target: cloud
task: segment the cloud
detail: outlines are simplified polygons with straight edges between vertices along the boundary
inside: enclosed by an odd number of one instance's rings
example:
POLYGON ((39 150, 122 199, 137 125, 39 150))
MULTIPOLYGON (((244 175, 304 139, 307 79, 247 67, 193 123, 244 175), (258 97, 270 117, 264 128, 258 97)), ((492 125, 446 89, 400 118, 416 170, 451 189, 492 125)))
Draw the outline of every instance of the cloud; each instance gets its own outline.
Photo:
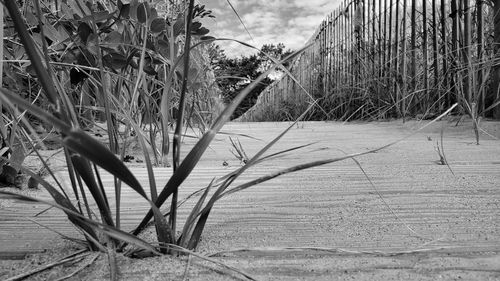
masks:
MULTIPOLYGON (((230 38, 246 42, 253 45, 258 48, 265 44, 273 44, 284 43, 287 48, 296 49, 302 47, 305 43, 313 34, 326 15, 335 10, 338 6, 341 0, 310 0, 306 1, 302 0, 256 0, 252 1, 238 0, 230 0, 239 15, 253 37, 252 41, 239 20, 225 0, 207 0, 205 4, 207 8, 212 10, 217 19, 205 24, 212 30, 212 36, 230 38)), ((225 50, 227 55, 232 56, 247 55, 253 52, 249 49, 233 42, 220 44, 225 50)))
POLYGON ((301 9, 305 9, 309 11, 322 12, 320 11, 325 12, 327 13, 332 11, 339 6, 339 5, 341 1, 339 0, 331 1, 333 0, 310 0, 306 1, 300 0, 295 0, 293 1, 296 7, 301 9))
POLYGON ((250 13, 243 16, 243 21, 251 33, 259 34, 271 33, 275 33, 275 28, 280 26, 284 20, 278 17, 277 17, 276 13, 270 11, 268 12, 255 12, 250 13))
POLYGON ((289 20, 288 23, 289 26, 293 26, 305 30, 303 29, 309 30, 313 29, 315 30, 321 23, 325 18, 325 16, 321 15, 307 15, 309 16, 305 16, 295 17, 289 20))

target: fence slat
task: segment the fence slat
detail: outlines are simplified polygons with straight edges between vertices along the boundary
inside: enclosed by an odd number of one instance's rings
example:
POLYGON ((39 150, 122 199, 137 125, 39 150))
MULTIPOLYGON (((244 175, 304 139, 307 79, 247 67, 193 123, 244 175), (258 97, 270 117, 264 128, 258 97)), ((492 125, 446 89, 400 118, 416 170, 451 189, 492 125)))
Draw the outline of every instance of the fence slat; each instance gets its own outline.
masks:
POLYGON ((477 76, 477 92, 479 99, 480 106, 478 107, 481 112, 483 112, 482 117, 484 117, 485 102, 484 87, 485 87, 483 79, 484 78, 483 63, 484 38, 484 30, 483 23, 484 25, 483 10, 483 0, 476 0, 476 7, 477 29, 477 59, 479 62, 477 76))
POLYGON ((438 33, 437 12, 437 5, 436 0, 432 0, 432 28, 433 32, 432 36, 433 40, 433 64, 434 76, 433 93, 438 88, 439 82, 439 65, 438 56, 439 52, 438 45, 438 33))
POLYGON ((424 94, 423 92, 424 97, 424 101, 422 101, 426 104, 427 103, 429 99, 428 94, 429 85, 428 78, 428 51, 427 18, 427 0, 423 0, 422 11, 423 32, 422 35, 422 50, 423 54, 422 63, 423 72, 424 86, 424 94))

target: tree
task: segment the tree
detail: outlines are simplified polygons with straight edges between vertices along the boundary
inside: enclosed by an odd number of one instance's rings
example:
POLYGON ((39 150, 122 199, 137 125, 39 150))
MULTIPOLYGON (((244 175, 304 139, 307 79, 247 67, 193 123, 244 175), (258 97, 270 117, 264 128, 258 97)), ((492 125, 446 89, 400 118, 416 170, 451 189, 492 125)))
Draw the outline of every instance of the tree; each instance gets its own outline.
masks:
MULTIPOLYGON (((266 44, 262 46, 260 54, 262 56, 261 67, 261 71, 265 71, 270 68, 273 64, 272 60, 267 56, 269 56, 279 61, 285 58, 291 54, 293 53, 293 51, 289 49, 285 50, 285 45, 282 43, 278 43, 276 46, 272 44, 266 44)), ((284 63, 285 68, 289 66, 290 61, 288 61, 284 63)), ((281 72, 280 70, 277 71, 281 72)))
MULTIPOLYGON (((276 45, 270 44, 263 45, 259 53, 247 56, 243 56, 236 58, 228 58, 223 50, 217 45, 212 45, 209 52, 210 58, 216 74, 217 79, 217 83, 223 94, 224 101, 228 103, 242 90, 250 83, 255 80, 258 76, 269 69, 273 63, 272 59, 268 56, 280 61, 293 52, 290 50, 285 50, 285 45, 281 43, 276 45)), ((269 85, 273 82, 272 77, 278 77, 275 72, 275 75, 269 76, 260 82, 245 98, 233 114, 232 119, 237 118, 254 105, 260 93, 269 85)), ((284 66, 287 67, 286 63, 284 66)))

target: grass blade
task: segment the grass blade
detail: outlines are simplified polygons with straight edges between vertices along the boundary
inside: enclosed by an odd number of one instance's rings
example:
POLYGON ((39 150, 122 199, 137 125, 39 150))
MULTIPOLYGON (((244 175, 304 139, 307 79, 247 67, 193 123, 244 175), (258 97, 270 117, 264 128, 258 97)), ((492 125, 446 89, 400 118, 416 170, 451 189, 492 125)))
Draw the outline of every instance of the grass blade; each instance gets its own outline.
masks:
POLYGON ((200 254, 189 250, 184 248, 177 245, 167 245, 170 247, 176 250, 176 251, 191 255, 196 257, 213 263, 224 267, 230 270, 238 273, 250 280, 258 280, 241 270, 223 263, 209 257, 200 254))
POLYGON ((243 166, 225 180, 220 186, 217 191, 213 194, 211 198, 204 208, 200 213, 200 217, 194 230, 190 241, 188 245, 188 249, 194 249, 196 248, 207 221, 209 215, 213 206, 221 197, 223 193, 241 174, 249 168, 258 163, 261 156, 267 151, 277 142, 292 128, 313 108, 314 104, 311 104, 306 111, 304 111, 300 117, 281 133, 270 142, 266 145, 250 159, 245 163, 247 164, 243 166))
MULTIPOLYGON (((180 96, 176 126, 173 139, 173 171, 176 172, 179 167, 180 159, 181 140, 182 128, 186 103, 187 86, 188 82, 190 57, 192 21, 194 6, 194 0, 190 0, 186 20, 186 34, 184 46, 184 52, 183 56, 184 62, 184 66, 182 86, 180 96)), ((175 236, 177 213, 177 187, 172 192, 172 200, 170 214, 169 218, 170 222, 170 226, 175 236)))
POLYGON ((101 232, 121 241, 125 242, 129 244, 135 245, 142 249, 150 252, 154 254, 161 255, 153 246, 141 239, 128 233, 115 228, 116 227, 109 226, 87 218, 82 215, 74 210, 75 209, 67 208, 59 204, 43 200, 20 194, 0 190, 0 199, 18 200, 28 202, 33 202, 45 204, 59 209, 81 221, 84 224, 94 230, 101 232))
POLYGON ((49 263, 36 268, 18 275, 9 278, 4 280, 5 281, 16 281, 23 280, 30 276, 60 265, 67 263, 73 262, 86 256, 90 254, 86 252, 85 254, 86 250, 80 250, 76 252, 62 258, 54 262, 49 263))
MULTIPOLYGON (((73 151, 78 153, 83 157, 91 161, 109 172, 120 180, 128 185, 148 201, 152 208, 151 214, 153 214, 160 220, 164 219, 159 210, 148 197, 141 185, 135 177, 125 165, 112 153, 103 145, 80 129, 78 128, 71 128, 69 125, 37 107, 24 100, 18 96, 9 91, 1 88, 0 91, 5 95, 0 95, 0 98, 2 98, 10 104, 11 100, 20 107, 37 115, 41 119, 52 124, 57 128, 61 130, 64 135, 62 143, 68 148, 73 151)), ((169 232, 166 228, 164 234, 169 232)))
POLYGON ((64 145, 73 151, 78 153, 109 172, 131 187, 143 197, 148 199, 146 194, 141 185, 126 166, 112 153, 102 144, 78 128, 73 128, 68 124, 62 121, 36 106, 24 100, 10 91, 4 89, 0 89, 5 97, 1 96, 7 103, 11 101, 22 109, 27 110, 41 119, 46 122, 53 125, 60 130, 64 136, 62 141, 64 145))
POLYGON ((3 100, 7 104, 11 106, 13 104, 18 105, 21 109, 26 110, 30 112, 49 124, 51 124, 62 131, 70 131, 71 126, 65 122, 64 122, 47 112, 47 111, 40 108, 25 100, 18 95, 9 90, 4 88, 0 88, 1 95, 0 96, 3 100))
POLYGON ((148 172, 148 177, 151 191, 152 201, 150 201, 151 206, 155 209, 154 213, 155 221, 155 225, 158 241, 165 244, 170 244, 175 240, 174 235, 174 231, 168 224, 165 218, 161 213, 159 209, 156 208, 153 202, 157 200, 157 193, 155 177, 151 163, 151 160, 145 144, 142 131, 138 125, 129 118, 131 125, 138 134, 139 134, 138 139, 145 158, 146 167, 148 172))
POLYGON ((40 83, 44 89, 47 94, 47 96, 52 104, 57 104, 58 96, 57 92, 50 78, 49 74, 46 70, 39 55, 35 44, 28 31, 27 27, 24 22, 23 18, 17 5, 17 1, 3 1, 3 3, 9 12, 13 22, 16 31, 24 47, 29 58, 38 77, 40 83))
MULTIPOLYGON (((227 191, 224 190, 240 175, 249 167, 255 164, 263 153, 269 149, 273 145, 299 121, 297 120, 277 137, 270 142, 253 157, 248 161, 246 165, 241 168, 233 175, 227 178, 221 185, 204 208, 200 213, 200 217, 194 230, 188 248, 192 250, 196 248, 212 208, 216 201, 226 196, 236 192, 241 191, 250 187, 286 174, 302 170, 348 159, 367 154, 376 152, 391 146, 413 135, 448 114, 458 104, 456 104, 432 121, 415 132, 401 139, 376 149, 370 151, 348 155, 343 157, 310 162, 285 169, 276 172, 259 178, 235 187, 227 191)), ((306 111, 301 115, 300 119, 308 112, 306 111)), ((313 106, 312 104, 309 109, 313 106)))
MULTIPOLYGON (((80 228, 92 239, 96 240, 97 236, 93 229, 89 227, 84 223, 82 221, 79 217, 83 216, 73 205, 70 200, 63 195, 55 188, 43 179, 40 176, 21 166, 15 167, 19 169, 24 173, 34 178, 47 190, 58 206, 62 206, 66 210, 69 212, 65 212, 71 222, 75 225, 80 228), (76 216, 73 214, 78 214, 76 216)), ((90 243, 92 249, 94 250, 99 246, 90 243)), ((16 165, 15 163, 12 165, 16 165)))
POLYGON ((214 183, 213 179, 210 184, 205 188, 203 193, 191 211, 184 225, 184 228, 181 235, 182 235, 178 244, 182 247, 187 247, 186 242, 189 238, 190 239, 189 235, 191 232, 195 224, 194 223, 198 215, 198 214, 202 207, 207 197, 210 190, 214 183))
POLYGON ((71 158, 73 164, 78 174, 83 180, 87 186, 95 201, 100 212, 102 218, 105 223, 111 226, 115 226, 114 225, 111 212, 109 205, 105 196, 102 192, 96 181, 95 177, 90 166, 89 162, 77 155, 72 155, 71 158))
MULTIPOLYGON (((171 177, 159 195, 158 199, 155 203, 157 207, 161 206, 173 192, 177 190, 178 188, 190 174, 208 147, 215 136, 229 119, 236 108, 251 91, 254 87, 269 75, 277 66, 275 65, 263 73, 254 81, 236 96, 234 100, 229 104, 219 116, 212 126, 202 137, 191 150, 182 162, 177 170, 171 177)), ((144 218, 133 233, 136 235, 142 231, 152 217, 152 212, 150 211, 144 218)), ((306 50, 303 48, 294 54, 296 55, 306 50)), ((286 59, 281 62, 282 64, 286 59)))
POLYGON ((147 195, 139 182, 130 171, 113 153, 100 143, 80 129, 75 129, 65 132, 65 136, 63 138, 63 144, 72 150, 76 152, 109 172, 131 187, 143 197, 147 199, 147 195))
POLYGON ((226 0, 227 4, 228 3, 232 10, 235 14, 244 28, 246 32, 249 36, 252 41, 254 41, 254 39, 244 23, 238 12, 236 10, 230 1, 231 0, 226 0))
POLYGON ((451 112, 458 104, 455 104, 439 116, 427 124, 423 126, 414 132, 402 138, 378 148, 368 151, 357 153, 352 154, 341 157, 310 162, 303 164, 284 169, 248 182, 240 185, 229 190, 220 195, 219 199, 226 196, 239 191, 246 189, 250 187, 272 179, 282 175, 310 168, 332 163, 360 156, 377 152, 387 148, 396 144, 414 135, 422 130, 428 126, 439 120, 451 112))

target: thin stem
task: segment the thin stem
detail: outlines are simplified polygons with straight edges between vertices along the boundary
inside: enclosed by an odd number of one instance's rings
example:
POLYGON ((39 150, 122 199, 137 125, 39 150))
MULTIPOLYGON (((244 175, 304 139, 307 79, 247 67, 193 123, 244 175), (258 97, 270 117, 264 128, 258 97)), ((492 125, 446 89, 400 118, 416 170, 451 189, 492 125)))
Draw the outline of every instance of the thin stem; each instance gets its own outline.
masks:
MULTIPOLYGON (((173 169, 175 173, 180 164, 180 158, 181 138, 185 107, 187 90, 190 56, 191 34, 191 25, 193 16, 194 0, 190 0, 186 22, 186 35, 184 49, 184 65, 183 78, 177 120, 176 128, 174 133, 173 144, 173 169)), ((178 193, 176 189, 172 195, 171 211, 169 220, 173 235, 175 235, 176 228, 177 202, 178 193)), ((173 238, 175 242, 175 237, 173 237, 173 238)))

